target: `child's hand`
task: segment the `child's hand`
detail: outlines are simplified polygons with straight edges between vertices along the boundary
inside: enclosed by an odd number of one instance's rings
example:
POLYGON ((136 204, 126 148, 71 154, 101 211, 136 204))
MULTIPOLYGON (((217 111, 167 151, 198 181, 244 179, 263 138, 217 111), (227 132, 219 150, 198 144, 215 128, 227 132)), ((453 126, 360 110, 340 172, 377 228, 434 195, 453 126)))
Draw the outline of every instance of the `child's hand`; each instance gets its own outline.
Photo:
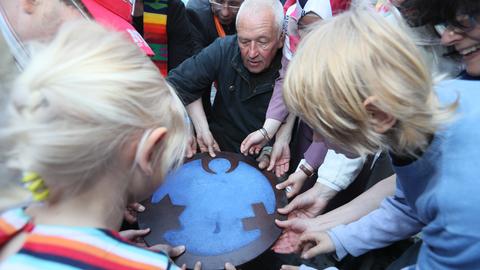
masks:
POLYGON ((335 251, 335 246, 330 238, 327 233, 321 232, 305 232, 300 238, 300 245, 302 248, 301 258, 305 259, 309 259, 321 254, 329 253, 335 251))
POLYGON ((286 189, 287 198, 291 198, 298 194, 300 191, 304 183, 307 178, 307 176, 303 171, 299 170, 290 175, 287 180, 275 186, 278 190, 286 189))

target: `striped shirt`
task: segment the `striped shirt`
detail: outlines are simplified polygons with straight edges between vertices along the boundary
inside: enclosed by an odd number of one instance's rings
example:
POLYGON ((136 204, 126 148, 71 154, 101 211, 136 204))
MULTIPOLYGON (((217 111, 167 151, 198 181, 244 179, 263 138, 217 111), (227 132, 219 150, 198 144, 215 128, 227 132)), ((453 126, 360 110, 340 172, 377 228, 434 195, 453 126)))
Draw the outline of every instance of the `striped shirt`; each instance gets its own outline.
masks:
POLYGON ((137 270, 141 269, 170 270, 176 270, 181 269, 174 265, 166 254, 153 252, 136 246, 122 238, 117 232, 110 230, 85 227, 78 227, 47 225, 33 225, 30 217, 20 208, 5 212, 0 217, 0 250, 5 245, 19 232, 27 232, 27 237, 20 250, 15 254, 9 257, 0 264, 0 269, 13 269, 17 270, 28 269, 47 269, 51 270, 68 269, 100 269, 137 270))

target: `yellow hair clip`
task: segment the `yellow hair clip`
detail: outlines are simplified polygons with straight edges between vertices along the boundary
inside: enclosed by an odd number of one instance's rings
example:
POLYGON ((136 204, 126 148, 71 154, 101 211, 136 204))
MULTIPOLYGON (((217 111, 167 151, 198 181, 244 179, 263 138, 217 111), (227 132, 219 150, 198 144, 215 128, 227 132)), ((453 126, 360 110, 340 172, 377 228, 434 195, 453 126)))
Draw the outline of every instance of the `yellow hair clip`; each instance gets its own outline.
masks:
POLYGON ((48 196, 49 195, 49 191, 45 184, 43 179, 41 178, 39 174, 32 172, 26 172, 22 178, 22 182, 29 191, 32 192, 34 201, 41 201, 45 200, 48 196))

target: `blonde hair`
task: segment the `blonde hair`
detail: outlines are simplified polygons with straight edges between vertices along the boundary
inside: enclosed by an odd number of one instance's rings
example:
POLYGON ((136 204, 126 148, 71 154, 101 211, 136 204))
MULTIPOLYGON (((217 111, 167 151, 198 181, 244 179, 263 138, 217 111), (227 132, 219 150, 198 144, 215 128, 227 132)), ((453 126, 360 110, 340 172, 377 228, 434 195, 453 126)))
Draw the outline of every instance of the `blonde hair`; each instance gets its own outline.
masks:
POLYGON ((49 188, 55 188, 65 191, 80 192, 83 188, 94 184, 93 179, 109 171, 115 171, 124 176, 119 178, 119 187, 123 186, 121 181, 128 179, 131 169, 118 166, 120 156, 125 156, 125 149, 142 136, 146 130, 158 127, 166 127, 169 131, 152 155, 154 162, 154 175, 163 178, 167 171, 180 164, 185 150, 188 131, 186 111, 173 89, 168 85, 152 62, 130 41, 122 34, 109 31, 93 22, 72 22, 63 26, 49 46, 37 46, 33 53, 34 57, 16 82, 13 90, 10 105, 11 122, 3 138, 13 140, 12 148, 9 154, 10 164, 21 171, 33 171, 41 175, 49 188))
POLYGON ((284 85, 284 99, 290 111, 298 115, 304 120, 330 143, 340 146, 346 150, 362 155, 373 153, 381 149, 391 151, 400 155, 414 155, 419 148, 423 149, 429 144, 429 138, 441 124, 451 118, 455 106, 441 108, 432 87, 432 79, 417 48, 407 34, 399 27, 393 27, 381 16, 367 9, 357 8, 337 16, 333 19, 321 22, 302 42, 288 69, 284 85), (374 131, 371 117, 365 108, 364 101, 371 96, 376 97, 374 105, 381 110, 394 116, 397 121, 394 127, 387 132, 382 134, 374 131))

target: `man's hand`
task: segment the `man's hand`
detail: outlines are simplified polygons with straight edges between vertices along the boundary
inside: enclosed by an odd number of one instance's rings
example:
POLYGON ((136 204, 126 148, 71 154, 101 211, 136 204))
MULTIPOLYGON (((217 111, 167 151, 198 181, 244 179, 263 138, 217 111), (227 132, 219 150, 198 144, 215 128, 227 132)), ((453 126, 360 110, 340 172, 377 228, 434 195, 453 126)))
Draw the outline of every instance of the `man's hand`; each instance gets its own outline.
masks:
POLYGON ((303 171, 299 170, 289 176, 288 179, 281 183, 276 185, 276 188, 280 190, 286 189, 287 198, 291 198, 299 193, 305 181, 308 177, 307 176, 303 171))
POLYGON ((197 153, 197 142, 194 134, 191 134, 187 143, 187 147, 186 156, 188 158, 194 157, 192 156, 197 153))
POLYGON ((337 191, 317 182, 313 187, 304 193, 299 195, 286 206, 278 209, 278 212, 285 215, 292 215, 296 217, 305 218, 311 218, 315 217, 321 213, 331 198, 336 195, 337 191))
POLYGON ((215 151, 219 152, 221 150, 220 149, 218 145, 209 129, 205 131, 201 132, 197 132, 197 142, 201 153, 202 152, 208 152, 211 157, 215 157, 216 156, 215 151))
POLYGON ((199 148, 200 152, 208 152, 211 157, 215 157, 215 151, 221 151, 211 132, 209 128, 208 122, 204 111, 201 98, 200 98, 186 106, 190 118, 197 134, 197 141, 199 148))
POLYGON ((258 155, 263 147, 269 142, 267 140, 258 129, 248 135, 243 141, 241 144, 240 148, 240 152, 246 156, 250 154, 251 155, 258 155))
POLYGON ((128 223, 132 224, 136 222, 137 220, 137 213, 139 212, 143 212, 145 209, 145 207, 139 203, 135 202, 137 203, 133 203, 129 204, 124 212, 124 218, 128 223))
POLYGON ((300 238, 300 243, 302 250, 301 257, 304 259, 309 259, 321 254, 329 253, 335 251, 335 247, 332 240, 330 238, 327 233, 323 232, 305 232, 300 238))

